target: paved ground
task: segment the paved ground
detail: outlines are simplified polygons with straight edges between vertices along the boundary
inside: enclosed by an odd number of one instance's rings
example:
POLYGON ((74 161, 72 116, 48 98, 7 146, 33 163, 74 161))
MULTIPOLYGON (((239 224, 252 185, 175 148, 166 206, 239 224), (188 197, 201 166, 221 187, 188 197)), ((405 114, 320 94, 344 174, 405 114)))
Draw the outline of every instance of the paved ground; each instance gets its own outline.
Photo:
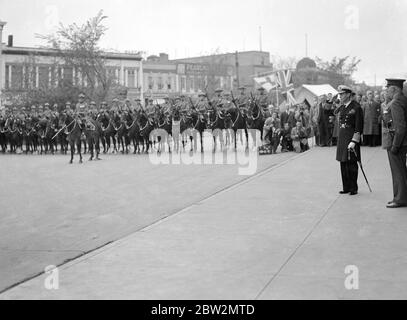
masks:
MULTIPOLYGON (((190 205, 183 210, 111 244, 64 265, 59 270, 60 289, 52 291, 44 289, 44 274, 3 293, 1 299, 86 299, 90 298, 115 299, 295 299, 374 299, 407 299, 407 261, 406 248, 407 210, 403 208, 390 210, 385 208, 385 203, 391 199, 391 180, 385 152, 378 148, 363 150, 363 160, 374 193, 369 193, 362 177, 359 178, 360 194, 356 196, 338 195, 340 185, 339 166, 334 160, 335 148, 318 148, 282 163, 284 155, 264 157, 265 163, 276 161, 281 163, 253 177, 202 200, 192 199, 197 189, 190 190, 190 205), (344 271, 347 265, 355 265, 359 271, 359 290, 347 290, 344 285, 346 275, 344 271)), ((214 173, 223 177, 210 180, 211 184, 227 179, 224 171, 230 168, 208 172, 203 179, 208 181, 214 173)), ((231 174, 236 180, 223 181, 226 185, 238 181, 238 177, 231 174)), ((29 247, 37 242, 33 237, 29 247)), ((185 173, 186 167, 176 174, 185 173)), ((76 231, 77 245, 80 237, 76 231)), ((52 219, 42 222, 51 224, 52 219)))
MULTIPOLYGON (((241 165, 153 165, 147 155, 105 155, 100 162, 86 162, 82 165, 68 165, 69 156, 48 156, 0 155, 0 201, 1 205, 0 224, 0 292, 8 287, 44 271, 47 265, 58 265, 139 230, 246 178, 237 174, 241 165)), ((258 172, 294 156, 292 153, 258 158, 258 172)))

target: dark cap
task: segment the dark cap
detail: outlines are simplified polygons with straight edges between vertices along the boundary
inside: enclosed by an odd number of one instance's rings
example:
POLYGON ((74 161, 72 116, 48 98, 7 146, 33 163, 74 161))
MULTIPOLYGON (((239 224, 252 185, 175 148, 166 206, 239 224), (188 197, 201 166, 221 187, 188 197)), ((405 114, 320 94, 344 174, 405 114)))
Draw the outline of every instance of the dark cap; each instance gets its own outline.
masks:
POLYGON ((387 82, 386 87, 395 86, 400 88, 403 89, 403 83, 407 80, 403 79, 386 79, 387 82))
POLYGON ((262 87, 260 87, 256 90, 263 91, 266 89, 262 87))
POLYGON ((245 86, 241 86, 237 89, 240 90, 244 90, 247 88, 245 86))

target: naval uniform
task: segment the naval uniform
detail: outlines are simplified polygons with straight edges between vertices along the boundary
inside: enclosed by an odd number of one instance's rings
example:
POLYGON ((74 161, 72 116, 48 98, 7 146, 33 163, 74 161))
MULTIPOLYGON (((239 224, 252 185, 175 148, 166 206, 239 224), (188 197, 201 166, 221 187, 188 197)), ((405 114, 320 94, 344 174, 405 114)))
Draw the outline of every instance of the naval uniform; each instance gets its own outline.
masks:
POLYGON ((358 175, 358 164, 357 162, 361 160, 360 146, 361 138, 361 134, 363 131, 363 125, 364 121, 362 108, 356 101, 352 100, 345 105, 343 105, 334 112, 339 114, 339 132, 337 146, 336 160, 340 162, 341 173, 344 192, 353 192, 357 193, 358 189, 357 181, 358 175), (348 146, 350 142, 354 142, 356 145, 354 149, 356 154, 351 150, 348 150, 348 146))

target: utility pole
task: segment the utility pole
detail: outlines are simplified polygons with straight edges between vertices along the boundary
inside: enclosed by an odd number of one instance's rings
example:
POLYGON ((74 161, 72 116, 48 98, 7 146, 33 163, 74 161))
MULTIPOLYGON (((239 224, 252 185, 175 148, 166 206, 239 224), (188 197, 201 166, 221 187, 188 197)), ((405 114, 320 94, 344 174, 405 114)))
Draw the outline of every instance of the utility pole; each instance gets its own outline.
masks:
POLYGON ((308 35, 306 32, 305 37, 305 57, 308 57, 308 35))
POLYGON ((260 25, 259 30, 259 42, 260 50, 262 53, 262 28, 260 25))
POLYGON ((238 89, 240 87, 240 83, 239 68, 239 63, 238 52, 237 50, 235 54, 236 66, 236 73, 237 81, 237 85, 238 89))

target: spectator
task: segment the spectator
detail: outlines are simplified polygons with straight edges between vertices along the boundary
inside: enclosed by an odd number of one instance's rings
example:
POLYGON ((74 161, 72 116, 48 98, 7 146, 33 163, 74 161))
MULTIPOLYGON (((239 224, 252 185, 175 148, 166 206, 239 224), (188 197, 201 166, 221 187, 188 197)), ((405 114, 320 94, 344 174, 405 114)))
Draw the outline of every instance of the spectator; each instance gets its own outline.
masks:
POLYGON ((312 132, 315 138, 315 144, 319 146, 320 145, 319 136, 318 124, 319 120, 319 114, 320 116, 319 109, 319 105, 318 107, 319 100, 316 96, 314 99, 314 101, 310 109, 310 123, 312 130, 312 132))
POLYGON ((296 125, 297 126, 292 129, 291 133, 291 137, 293 145, 295 152, 299 153, 302 152, 306 151, 309 149, 308 142, 308 136, 306 132, 305 128, 303 128, 301 121, 297 121, 296 125))
POLYGON ((289 123, 285 123, 280 133, 282 150, 280 151, 285 152, 292 151, 294 150, 292 142, 291 134, 291 130, 288 124, 289 123))
POLYGON ((367 101, 361 106, 364 111, 364 119, 363 136, 364 144, 374 148, 377 144, 378 146, 379 127, 380 103, 374 100, 374 96, 372 91, 367 91, 367 101))
POLYGON ((330 117, 333 116, 333 111, 332 104, 328 103, 326 95, 321 96, 321 101, 319 106, 319 110, 320 114, 318 126, 319 126, 320 140, 320 146, 322 147, 327 146, 330 144, 332 136, 333 126, 330 126, 330 117))

